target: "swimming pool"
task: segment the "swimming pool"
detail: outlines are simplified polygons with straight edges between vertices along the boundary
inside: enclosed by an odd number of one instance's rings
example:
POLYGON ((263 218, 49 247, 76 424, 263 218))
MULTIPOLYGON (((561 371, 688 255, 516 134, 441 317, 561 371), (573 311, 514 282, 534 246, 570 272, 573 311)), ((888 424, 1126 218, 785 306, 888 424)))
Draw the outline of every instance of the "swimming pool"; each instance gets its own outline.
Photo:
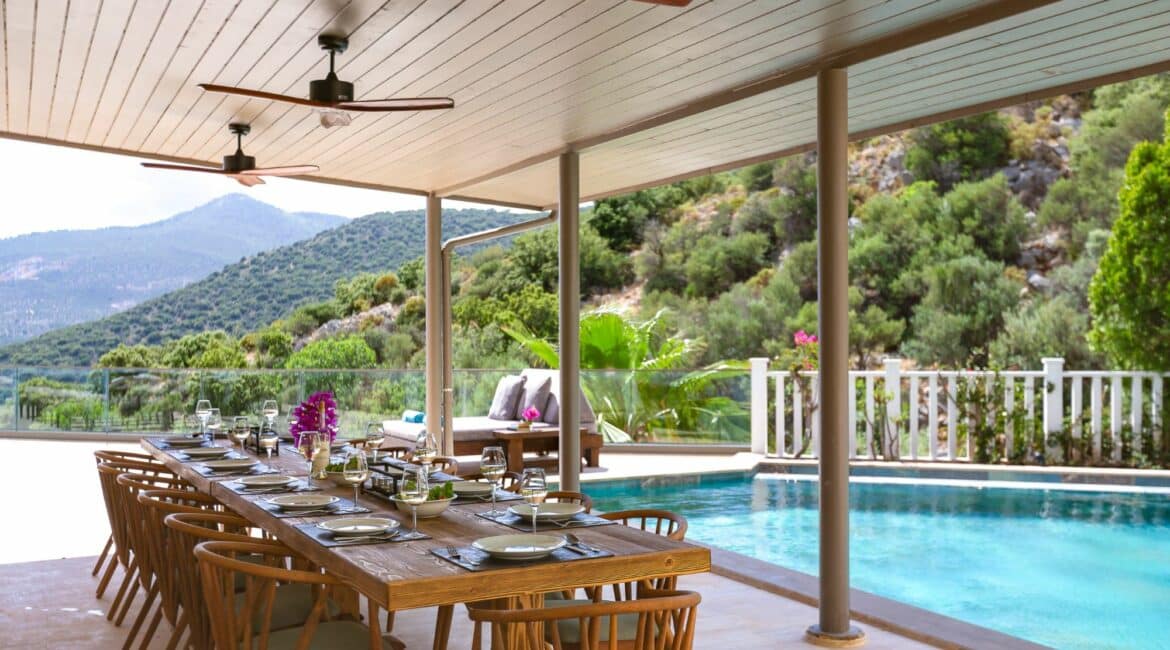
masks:
MULTIPOLYGON (((851 582, 854 587, 1057 648, 1170 648, 1170 496, 1157 494, 868 483, 851 484, 851 582)), ((809 574, 817 574, 817 482, 762 475, 705 477, 693 484, 627 481, 588 483, 585 488, 601 511, 656 506, 684 513, 690 524, 687 537, 809 574)))

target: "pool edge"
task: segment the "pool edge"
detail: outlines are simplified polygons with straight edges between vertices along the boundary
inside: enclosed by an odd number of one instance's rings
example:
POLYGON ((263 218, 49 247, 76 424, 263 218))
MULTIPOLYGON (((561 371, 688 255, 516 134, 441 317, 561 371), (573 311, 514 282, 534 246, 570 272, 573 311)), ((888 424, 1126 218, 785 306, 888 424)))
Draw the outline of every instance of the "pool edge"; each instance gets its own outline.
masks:
MULTIPOLYGON (((1044 645, 858 589, 851 589, 851 612, 854 620, 908 638, 940 648, 957 650, 995 647, 999 650, 1052 650, 1044 645)), ((688 540, 687 542, 708 548, 711 553, 712 573, 814 607, 819 603, 819 582, 816 577, 708 544, 688 540)))

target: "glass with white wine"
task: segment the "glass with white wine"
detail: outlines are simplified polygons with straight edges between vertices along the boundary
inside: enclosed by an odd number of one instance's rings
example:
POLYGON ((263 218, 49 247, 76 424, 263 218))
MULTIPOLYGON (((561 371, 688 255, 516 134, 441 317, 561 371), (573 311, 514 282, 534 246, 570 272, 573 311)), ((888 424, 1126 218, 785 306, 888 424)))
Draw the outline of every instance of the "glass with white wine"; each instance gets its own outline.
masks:
POLYGON ((208 418, 211 412, 212 408, 210 401, 205 399, 202 399, 197 401, 194 412, 200 423, 200 434, 205 437, 208 418))
POLYGON ((244 454, 244 443, 250 435, 250 424, 246 416, 236 416, 233 420, 232 428, 228 431, 231 439, 240 445, 240 453, 244 454))
POLYGON ((344 463, 342 476, 344 481, 352 485, 354 490, 353 505, 354 511, 359 507, 358 502, 359 489, 364 482, 369 478, 370 473, 366 457, 364 451, 357 449, 353 449, 347 456, 344 463))
POLYGON ((261 433, 259 437, 259 443, 261 448, 266 452, 268 461, 271 462, 272 452, 276 448, 279 441, 279 438, 275 432, 270 430, 261 433))
POLYGON ((297 449, 304 456, 308 462, 308 475, 306 480, 306 484, 309 488, 313 488, 314 459, 321 449, 321 440, 326 440, 326 449, 325 453, 328 453, 328 438, 324 434, 314 431, 305 431, 300 433, 297 439, 297 449))
POLYGON ((432 460, 438 456, 438 443, 433 433, 429 432, 423 432, 420 436, 412 455, 421 465, 429 471, 432 460))
POLYGON ((491 509, 488 514, 493 517, 499 514, 496 508, 496 490, 499 482, 506 470, 507 464, 503 449, 499 446, 489 446, 484 448, 481 457, 481 474, 492 484, 491 497, 491 509))
POLYGON ((279 409, 276 400, 266 400, 261 404, 260 412, 265 421, 266 429, 270 430, 273 429, 275 420, 279 413, 279 409))
POLYGON ((524 470, 520 485, 520 492, 524 499, 532 507, 533 533, 537 528, 537 515, 539 507, 546 499, 548 491, 544 470, 540 468, 529 468, 524 470))
POLYGON ((222 427, 223 422, 219 408, 211 408, 206 419, 206 427, 212 441, 214 441, 219 432, 222 427))
POLYGON ((412 533, 417 534, 417 506, 427 502, 429 490, 427 467, 406 468, 402 481, 402 485, 398 495, 399 499, 411 506, 412 518, 412 533))

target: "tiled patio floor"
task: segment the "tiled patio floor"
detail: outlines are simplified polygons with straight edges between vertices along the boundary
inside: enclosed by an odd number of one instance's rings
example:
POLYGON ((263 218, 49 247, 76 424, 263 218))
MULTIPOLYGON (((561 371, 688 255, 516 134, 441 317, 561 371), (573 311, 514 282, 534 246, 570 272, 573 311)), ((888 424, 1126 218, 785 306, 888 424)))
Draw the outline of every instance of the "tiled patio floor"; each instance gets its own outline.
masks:
MULTIPOLYGON (((91 451, 101 448, 137 449, 136 445, 126 444, 0 440, 0 457, 6 458, 5 471, 0 474, 0 492, 11 496, 4 500, 3 517, 8 524, 0 546, 0 648, 120 648, 124 632, 105 621, 104 612, 114 594, 108 593, 101 602, 94 598, 95 579, 89 576, 94 557, 106 540, 108 529, 91 451), (60 471, 61 480, 46 483, 36 477, 46 463, 60 471), (35 530, 33 535, 12 534, 17 530, 35 530), (42 506, 47 503, 55 505, 49 512, 42 506)), ((698 619, 697 648, 768 647, 812 647, 801 640, 806 627, 817 620, 815 608, 726 578, 707 574, 684 577, 679 586, 701 592, 704 598, 698 619)), ((677 473, 681 467, 698 470, 747 469, 751 459, 745 455, 714 457, 610 454, 602 460, 613 471, 590 475, 632 476, 636 468, 658 467, 661 473, 677 473)), ((412 648, 429 648, 433 622, 433 611, 421 610, 399 614, 394 632, 412 648)), ((868 649, 909 649, 930 647, 867 625, 868 649)), ((470 627, 462 610, 457 610, 449 648, 470 648, 470 627)))

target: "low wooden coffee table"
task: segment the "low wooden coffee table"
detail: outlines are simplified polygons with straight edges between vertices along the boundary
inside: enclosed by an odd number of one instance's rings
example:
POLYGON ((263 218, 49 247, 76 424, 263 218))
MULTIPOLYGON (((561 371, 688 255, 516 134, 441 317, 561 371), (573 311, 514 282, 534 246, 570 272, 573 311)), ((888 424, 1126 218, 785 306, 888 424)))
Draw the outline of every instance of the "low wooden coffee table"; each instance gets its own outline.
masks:
MULTIPOLYGON (((501 429, 493 431, 493 436, 504 446, 507 457, 508 472, 522 472, 524 467, 524 452, 558 452, 560 431, 555 427, 544 427, 528 430, 501 429)), ((588 432, 586 428, 580 428, 581 440, 580 449, 588 467, 599 467, 600 450, 604 441, 600 434, 588 432)), ((530 464, 551 465, 556 462, 555 458, 537 460, 530 464)))

